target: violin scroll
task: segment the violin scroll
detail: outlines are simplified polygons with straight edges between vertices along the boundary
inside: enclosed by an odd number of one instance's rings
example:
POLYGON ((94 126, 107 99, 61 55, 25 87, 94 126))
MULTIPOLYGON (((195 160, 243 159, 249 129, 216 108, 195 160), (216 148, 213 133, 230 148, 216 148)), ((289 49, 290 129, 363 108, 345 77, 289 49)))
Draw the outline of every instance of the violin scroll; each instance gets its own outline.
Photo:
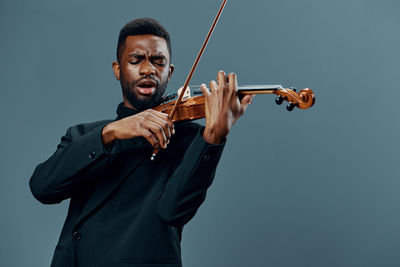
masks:
POLYGON ((274 90, 274 93, 279 96, 274 100, 276 104, 280 105, 284 102, 282 101, 286 101, 289 103, 287 107, 288 112, 289 111, 293 111, 294 107, 297 107, 301 109, 307 109, 314 105, 315 101, 315 97, 314 93, 311 89, 307 88, 303 89, 298 93, 297 93, 295 88, 291 88, 293 89, 286 89, 274 90))

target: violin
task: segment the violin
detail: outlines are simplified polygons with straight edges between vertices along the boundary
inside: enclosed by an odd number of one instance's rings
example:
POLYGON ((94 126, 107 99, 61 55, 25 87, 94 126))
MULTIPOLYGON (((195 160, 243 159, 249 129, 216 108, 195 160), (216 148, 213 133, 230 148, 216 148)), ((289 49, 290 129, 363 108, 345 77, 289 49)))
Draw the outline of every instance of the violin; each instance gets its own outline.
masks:
MULTIPOLYGON (((308 88, 302 89, 298 94, 296 88, 285 89, 280 85, 258 85, 254 86, 238 86, 238 94, 239 98, 245 95, 252 94, 252 95, 259 94, 273 94, 278 95, 274 102, 280 106, 284 101, 288 102, 287 109, 288 111, 292 111, 296 107, 300 109, 309 109, 315 102, 314 92, 308 88)), ((202 95, 191 97, 188 90, 185 92, 187 96, 182 98, 173 118, 172 116, 172 121, 175 122, 205 118, 205 97, 202 95)), ((162 104, 152 109, 160 112, 170 114, 177 100, 173 100, 162 104)), ((173 94, 165 97, 164 99, 169 100, 178 94, 173 94)), ((196 91, 194 94, 198 94, 196 91)))

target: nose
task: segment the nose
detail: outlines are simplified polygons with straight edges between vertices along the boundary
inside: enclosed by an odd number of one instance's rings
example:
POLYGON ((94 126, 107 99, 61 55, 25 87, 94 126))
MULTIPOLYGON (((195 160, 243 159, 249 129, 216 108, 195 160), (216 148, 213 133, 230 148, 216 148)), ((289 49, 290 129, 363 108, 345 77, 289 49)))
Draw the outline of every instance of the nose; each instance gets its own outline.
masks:
POLYGON ((151 76, 155 74, 155 68, 153 64, 148 60, 144 60, 141 62, 140 69, 140 75, 147 76, 151 76))

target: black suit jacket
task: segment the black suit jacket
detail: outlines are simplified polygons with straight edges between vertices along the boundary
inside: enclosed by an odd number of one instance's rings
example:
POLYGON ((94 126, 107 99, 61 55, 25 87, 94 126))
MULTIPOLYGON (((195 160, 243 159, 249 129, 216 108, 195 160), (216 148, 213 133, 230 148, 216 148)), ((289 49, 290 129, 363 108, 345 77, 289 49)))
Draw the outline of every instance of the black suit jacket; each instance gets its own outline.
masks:
POLYGON ((68 214, 55 250, 51 266, 56 267, 122 266, 141 267, 167 266, 172 267, 181 266, 180 244, 182 228, 194 215, 205 198, 207 188, 211 185, 220 156, 224 145, 211 145, 205 142, 201 135, 202 127, 192 122, 175 123, 176 132, 166 150, 161 150, 154 162, 149 162, 152 148, 143 137, 126 140, 117 140, 111 149, 105 148, 102 142, 101 134, 103 127, 111 121, 107 120, 73 126, 67 130, 55 152, 49 159, 37 166, 30 180, 30 187, 34 197, 45 204, 54 204, 70 198, 68 214), (141 188, 136 190, 126 186, 141 182, 141 188), (148 176, 152 169, 159 171, 158 177, 148 176), (125 219, 125 214, 135 214, 125 219))

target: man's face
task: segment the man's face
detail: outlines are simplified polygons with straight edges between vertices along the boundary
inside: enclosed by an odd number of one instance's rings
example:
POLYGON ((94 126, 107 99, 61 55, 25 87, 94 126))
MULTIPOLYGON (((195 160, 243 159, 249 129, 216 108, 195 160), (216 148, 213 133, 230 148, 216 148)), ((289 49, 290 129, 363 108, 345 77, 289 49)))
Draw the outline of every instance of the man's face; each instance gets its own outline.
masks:
POLYGON ((120 81, 123 93, 124 103, 127 106, 139 110, 143 110, 154 107, 160 104, 167 85, 172 74, 174 66, 170 64, 170 57, 165 39, 151 34, 144 35, 128 36, 125 41, 125 47, 119 63, 113 61, 113 68, 115 76, 120 81))

